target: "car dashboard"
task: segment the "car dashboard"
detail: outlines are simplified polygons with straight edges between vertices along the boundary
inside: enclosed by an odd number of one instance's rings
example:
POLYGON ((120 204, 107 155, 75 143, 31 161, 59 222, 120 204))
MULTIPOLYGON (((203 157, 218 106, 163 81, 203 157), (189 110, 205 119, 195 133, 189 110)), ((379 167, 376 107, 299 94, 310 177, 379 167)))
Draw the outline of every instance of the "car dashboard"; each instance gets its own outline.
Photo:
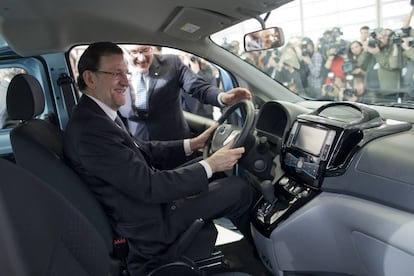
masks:
POLYGON ((333 178, 344 175, 356 153, 367 144, 378 138, 406 131, 411 129, 411 124, 392 120, 384 120, 377 111, 365 105, 346 102, 328 103, 312 111, 288 102, 270 101, 263 106, 257 116, 255 135, 256 143, 240 162, 245 171, 247 177, 263 195, 263 199, 257 206, 257 215, 254 219, 256 225, 267 237, 275 227, 291 213, 320 193, 323 189, 322 185, 325 178, 333 178))
MULTIPOLYGON (((377 111, 366 105, 346 102, 328 103, 312 111, 300 106, 285 102, 275 101, 264 104, 257 115, 254 134, 256 141, 239 163, 246 178, 263 194, 253 210, 251 219, 255 242, 263 262, 271 271, 276 272, 280 270, 300 270, 300 265, 307 269, 316 270, 324 268, 327 261, 336 262, 337 249, 321 249, 323 257, 315 257, 315 262, 306 261, 294 264, 282 260, 313 248, 312 241, 297 242, 299 236, 292 234, 305 228, 309 228, 309 236, 314 231, 313 239, 324 240, 325 226, 333 230, 339 228, 337 218, 340 212, 354 213, 352 205, 366 201, 384 206, 414 213, 414 204, 410 198, 414 191, 414 182, 410 168, 414 167, 414 162, 411 157, 414 152, 414 145, 408 142, 414 137, 411 124, 406 122, 384 119, 377 111), (327 198, 331 199, 339 196, 351 197, 346 201, 353 202, 336 212, 332 221, 327 217, 317 223, 325 210, 318 205, 327 198), (300 220, 298 216, 311 217, 310 221, 300 220), (284 243, 284 251, 277 251, 279 245, 284 243)), ((363 264, 340 272, 360 275, 357 269, 363 269, 363 264)), ((369 204, 366 210, 356 212, 354 219, 359 220, 362 213, 374 207, 369 204)), ((355 248, 345 249, 348 255, 364 254, 367 252, 354 252, 355 248)), ((351 238, 346 233, 343 238, 343 248, 347 248, 346 240, 351 238)), ((371 227, 362 222, 356 228, 371 227)), ((346 260, 353 264, 357 262, 348 256, 346 260)))

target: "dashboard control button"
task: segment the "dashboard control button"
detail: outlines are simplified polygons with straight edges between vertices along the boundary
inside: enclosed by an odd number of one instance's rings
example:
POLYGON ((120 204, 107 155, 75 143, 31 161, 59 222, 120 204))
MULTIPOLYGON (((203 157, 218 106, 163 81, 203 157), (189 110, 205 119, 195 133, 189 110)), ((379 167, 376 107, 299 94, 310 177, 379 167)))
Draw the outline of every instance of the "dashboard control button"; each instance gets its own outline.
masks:
POLYGON ((302 191, 303 191, 304 188, 300 186, 295 187, 292 192, 292 193, 296 195, 302 191))
POLYGON ((283 177, 279 180, 279 185, 284 186, 288 184, 289 182, 289 178, 285 176, 283 177))
POLYGON ((307 197, 310 193, 311 192, 307 189, 304 190, 298 194, 298 197, 307 197))

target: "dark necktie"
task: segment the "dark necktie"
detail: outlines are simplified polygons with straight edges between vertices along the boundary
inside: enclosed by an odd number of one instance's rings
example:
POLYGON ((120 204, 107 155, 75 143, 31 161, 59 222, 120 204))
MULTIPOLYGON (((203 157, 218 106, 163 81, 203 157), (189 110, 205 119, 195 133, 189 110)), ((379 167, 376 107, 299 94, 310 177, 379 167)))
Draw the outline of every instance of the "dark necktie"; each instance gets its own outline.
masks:
POLYGON ((141 146, 139 142, 135 139, 132 136, 127 129, 122 121, 119 116, 116 116, 115 120, 114 121, 117 125, 127 133, 130 138, 132 143, 138 148, 144 157, 145 160, 148 165, 151 169, 155 170, 155 169, 151 163, 150 159, 151 161, 150 155, 143 146, 141 146))
POLYGON ((114 120, 115 122, 118 126, 129 134, 129 131, 127 129, 119 116, 116 116, 115 120, 114 120))

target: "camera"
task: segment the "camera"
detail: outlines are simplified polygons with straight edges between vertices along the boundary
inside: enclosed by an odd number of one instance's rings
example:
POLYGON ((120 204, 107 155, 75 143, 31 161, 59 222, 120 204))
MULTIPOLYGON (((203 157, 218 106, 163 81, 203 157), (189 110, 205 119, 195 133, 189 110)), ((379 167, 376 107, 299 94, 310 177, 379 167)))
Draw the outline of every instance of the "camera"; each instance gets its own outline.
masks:
POLYGON ((311 57, 312 54, 311 51, 309 51, 307 47, 308 43, 307 41, 303 41, 302 44, 301 50, 302 54, 302 56, 306 56, 311 57))
POLYGON ((409 37, 411 32, 411 28, 412 30, 411 26, 405 28, 404 27, 400 29, 401 31, 402 37, 409 37))
POLYGON ((331 84, 325 86, 324 89, 325 94, 331 94, 334 90, 336 86, 335 85, 331 83, 331 84))
POLYGON ((371 32, 370 34, 370 38, 368 40, 368 47, 373 48, 377 47, 378 45, 379 47, 379 39, 378 41, 377 36, 375 32, 371 32))
POLYGON ((335 90, 336 86, 334 83, 335 79, 335 76, 333 72, 329 72, 327 77, 330 79, 330 84, 329 84, 325 86, 324 85, 323 91, 324 89, 325 94, 330 94, 335 90))
POLYGON ((332 56, 336 56, 345 54, 346 50, 346 46, 336 42, 331 42, 326 45, 326 47, 328 50, 328 55, 332 56), (333 49, 334 49, 334 51, 330 50, 333 49))
POLYGON ((273 58, 276 63, 280 63, 279 62, 281 58, 281 53, 280 51, 276 51, 274 52, 274 56, 273 58))
POLYGON ((343 95, 344 97, 349 98, 356 95, 357 92, 355 88, 346 88, 345 90, 344 88, 343 95))
POLYGON ((402 32, 396 32, 394 31, 391 36, 392 42, 397 45, 401 45, 403 43, 403 39, 402 32))
POLYGON ((411 27, 407 27, 409 28, 402 28, 397 30, 393 32, 391 37, 394 44, 399 45, 400 45, 403 43, 403 39, 407 39, 409 40, 408 43, 409 47, 413 47, 414 46, 414 42, 412 37, 410 37, 411 27))
POLYGON ((345 74, 349 74, 356 69, 357 66, 356 65, 353 61, 345 61, 342 66, 342 70, 345 74))
MULTIPOLYGON (((267 64, 269 61, 272 55, 272 51, 270 50, 268 50, 265 55, 261 60, 263 64, 267 64)), ((279 62, 281 58, 281 54, 280 52, 276 50, 277 51, 273 51, 273 60, 277 63, 279 62)))
POLYGON ((306 56, 311 57, 312 54, 311 51, 310 51, 306 48, 302 48, 302 56, 306 56))

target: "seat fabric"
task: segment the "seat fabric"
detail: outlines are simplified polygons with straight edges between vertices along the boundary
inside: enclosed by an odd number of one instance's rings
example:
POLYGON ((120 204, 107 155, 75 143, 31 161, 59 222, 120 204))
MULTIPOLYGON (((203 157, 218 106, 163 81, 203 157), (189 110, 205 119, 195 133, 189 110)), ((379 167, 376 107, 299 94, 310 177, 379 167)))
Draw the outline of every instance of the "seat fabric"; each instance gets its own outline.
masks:
MULTIPOLYGON (((8 269, 12 273, 7 275, 108 275, 110 259, 107 253, 105 242, 92 224, 71 204, 49 186, 25 170, 8 161, 0 159, 0 174, 2 178, 0 186, 0 208, 1 226, 0 235, 8 234, 8 248, 12 248, 18 260, 9 260, 8 269)), ((3 265, 5 260, 0 260, 3 265)), ((3 249, 3 253, 7 254, 3 249)))

